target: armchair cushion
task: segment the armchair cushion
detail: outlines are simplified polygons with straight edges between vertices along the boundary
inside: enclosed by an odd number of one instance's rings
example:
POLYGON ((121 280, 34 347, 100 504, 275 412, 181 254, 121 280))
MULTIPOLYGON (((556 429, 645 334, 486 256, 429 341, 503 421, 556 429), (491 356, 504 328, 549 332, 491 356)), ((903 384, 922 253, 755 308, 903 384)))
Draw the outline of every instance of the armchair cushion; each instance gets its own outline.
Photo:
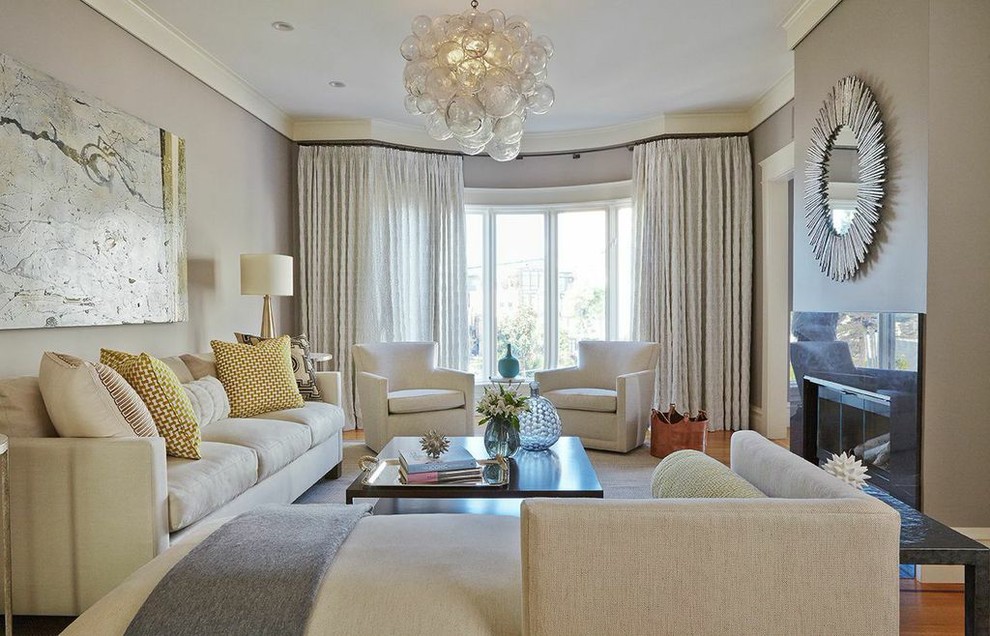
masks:
POLYGON ((168 457, 166 466, 168 491, 169 529, 174 532, 191 524, 230 501, 258 482, 258 457, 252 450, 243 446, 205 441, 200 446, 202 458, 197 460, 168 457))
POLYGON ((558 409, 611 413, 615 413, 617 409, 617 394, 615 390, 592 388, 571 388, 545 392, 543 395, 558 409))
POLYGON ((390 413, 414 413, 438 411, 460 408, 465 405, 465 397, 462 391, 438 389, 409 389, 388 392, 388 408, 390 413))

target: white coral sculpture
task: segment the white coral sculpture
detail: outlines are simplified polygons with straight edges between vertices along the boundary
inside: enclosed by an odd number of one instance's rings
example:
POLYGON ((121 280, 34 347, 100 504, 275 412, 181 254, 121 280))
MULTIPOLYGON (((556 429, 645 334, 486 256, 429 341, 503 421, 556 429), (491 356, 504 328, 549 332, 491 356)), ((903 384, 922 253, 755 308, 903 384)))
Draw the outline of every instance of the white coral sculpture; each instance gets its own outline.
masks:
POLYGON ((862 489, 870 477, 867 473, 867 469, 862 462, 854 456, 844 452, 840 455, 834 454, 826 462, 822 468, 826 472, 858 489, 862 489))

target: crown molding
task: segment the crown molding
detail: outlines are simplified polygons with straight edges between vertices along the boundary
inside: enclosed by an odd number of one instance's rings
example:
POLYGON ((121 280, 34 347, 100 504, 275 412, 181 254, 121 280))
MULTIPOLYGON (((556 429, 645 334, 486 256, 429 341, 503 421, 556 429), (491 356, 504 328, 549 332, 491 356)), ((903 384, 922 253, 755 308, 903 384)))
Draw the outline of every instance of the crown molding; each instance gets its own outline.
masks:
MULTIPOLYGON (((421 127, 377 119, 294 119, 231 69, 138 0, 83 0, 86 4, 219 93, 293 141, 374 141, 433 150, 458 151, 453 141, 439 142, 429 137, 421 127)), ((792 70, 766 91, 748 111, 667 114, 627 123, 589 129, 554 132, 529 132, 524 135, 522 149, 523 154, 577 152, 621 145, 662 135, 677 134, 747 133, 793 98, 794 80, 792 70)), ((782 23, 790 40, 791 24, 803 24, 824 7, 828 8, 808 27, 808 31, 841 0, 806 0, 782 23)))
POLYGON ((796 6, 780 24, 786 33, 788 48, 793 50, 842 0, 804 0, 796 6))
POLYGON ((83 0, 86 4, 123 29, 219 93, 288 138, 291 132, 291 118, 249 83, 138 0, 83 0))

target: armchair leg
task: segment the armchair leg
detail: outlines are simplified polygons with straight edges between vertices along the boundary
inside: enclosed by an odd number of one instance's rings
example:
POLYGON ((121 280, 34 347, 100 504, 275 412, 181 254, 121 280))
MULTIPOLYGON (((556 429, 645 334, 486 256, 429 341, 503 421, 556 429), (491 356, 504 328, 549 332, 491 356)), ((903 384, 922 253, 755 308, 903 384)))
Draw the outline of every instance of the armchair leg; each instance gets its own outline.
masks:
POLYGON ((334 467, 325 475, 325 479, 333 480, 337 479, 341 476, 342 472, 342 461, 334 467))

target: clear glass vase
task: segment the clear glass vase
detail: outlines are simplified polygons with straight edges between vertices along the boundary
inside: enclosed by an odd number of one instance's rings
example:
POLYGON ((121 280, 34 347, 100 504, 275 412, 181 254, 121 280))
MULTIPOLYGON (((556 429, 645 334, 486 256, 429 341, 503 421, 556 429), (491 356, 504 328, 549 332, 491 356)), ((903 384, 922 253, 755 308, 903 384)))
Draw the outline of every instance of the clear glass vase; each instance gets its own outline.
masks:
POLYGON ((530 451, 540 451, 547 450, 557 442, 561 434, 562 425, 558 414, 552 403, 547 399, 539 395, 539 383, 531 382, 530 387, 529 410, 519 414, 520 426, 520 442, 523 449, 530 451))
POLYGON ((507 458, 512 456, 520 447, 520 439, 519 432, 508 420, 500 419, 490 419, 484 434, 484 442, 486 450, 490 457, 502 456, 507 458))

